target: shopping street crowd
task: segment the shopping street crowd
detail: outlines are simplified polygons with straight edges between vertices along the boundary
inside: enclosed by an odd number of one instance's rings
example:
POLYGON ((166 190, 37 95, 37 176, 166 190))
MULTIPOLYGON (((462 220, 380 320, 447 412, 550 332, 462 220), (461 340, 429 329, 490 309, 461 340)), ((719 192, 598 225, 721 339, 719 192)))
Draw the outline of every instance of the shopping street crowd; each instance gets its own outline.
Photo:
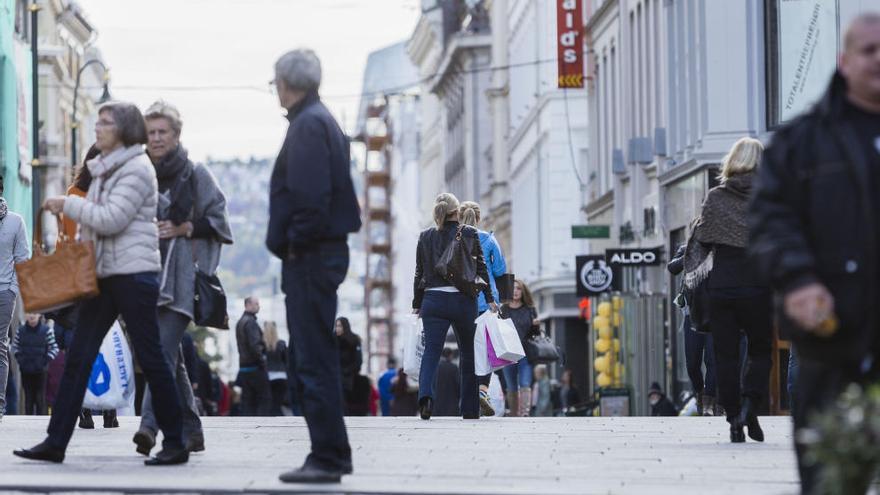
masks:
MULTIPOLYGON (((241 414, 277 414, 283 406, 303 415, 310 431, 311 451, 301 466, 280 475, 283 482, 336 482, 354 470, 343 414, 369 413, 377 399, 383 412, 418 415, 424 420, 443 414, 471 421, 495 412, 490 391, 500 369, 506 395, 502 406, 510 416, 574 413, 590 406, 565 377, 554 401, 545 366, 563 358, 544 334, 527 284, 508 276, 502 252, 491 234, 480 229, 480 205, 445 193, 436 196, 432 226, 419 235, 413 287, 413 319, 400 368, 392 361, 375 389, 361 374, 362 346, 345 318, 338 318, 336 291, 349 269, 348 234, 358 231, 362 223, 350 171, 348 140, 320 99, 321 64, 313 52, 300 49, 285 54, 276 63, 274 85, 290 124, 272 174, 266 248, 282 261, 282 289, 286 297, 290 344, 279 340, 273 325, 259 323, 259 300, 251 296, 235 329, 240 357, 241 414), (446 341, 451 326, 455 339, 454 349, 446 341)), ((880 301, 878 188, 880 184, 880 14, 862 14, 847 29, 839 67, 823 99, 807 113, 778 129, 767 147, 749 136, 739 140, 724 159, 719 186, 710 190, 689 239, 669 268, 683 274, 679 304, 688 316, 687 331, 710 335, 714 374, 693 377, 701 408, 725 414, 732 443, 765 439, 757 415, 766 404, 774 323, 794 343, 797 371, 793 384, 795 430, 809 428, 816 412, 828 409, 847 385, 878 383, 880 340, 874 308, 880 301)), ((63 216, 65 233, 54 256, 68 256, 79 243, 91 246, 96 290, 54 318, 70 320, 72 340, 49 330, 34 311, 16 337, 14 352, 22 370, 41 377, 26 381, 28 410, 42 412, 44 373, 62 346, 66 357, 54 396, 46 438, 35 446, 13 451, 20 458, 63 463, 104 338, 120 317, 147 386, 141 404, 141 423, 133 439, 137 451, 149 457, 161 433, 161 450, 144 462, 148 465, 182 464, 207 447, 196 394, 181 344, 192 321, 227 325, 217 311, 216 270, 223 245, 233 242, 222 190, 207 167, 193 164, 180 142, 183 121, 175 107, 159 101, 142 114, 135 105, 118 101, 100 107, 94 146, 66 196, 46 199, 44 209, 63 216)), ((30 280, 16 278, 16 270, 30 261, 23 220, 0 203, 0 328, 8 327, 19 292, 24 296, 30 280)), ((810 461, 801 436, 795 435, 803 493, 818 493, 824 465, 810 461)), ((6 404, 7 335, 0 336, 0 412, 6 404)), ((657 415, 669 408, 658 385, 649 393, 657 415)))

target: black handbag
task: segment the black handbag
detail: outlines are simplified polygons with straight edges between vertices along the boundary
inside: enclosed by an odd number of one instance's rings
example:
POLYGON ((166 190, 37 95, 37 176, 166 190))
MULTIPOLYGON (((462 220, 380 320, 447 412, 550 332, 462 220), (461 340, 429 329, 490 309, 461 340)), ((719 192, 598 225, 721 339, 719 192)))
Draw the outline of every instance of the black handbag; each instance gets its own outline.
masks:
MULTIPOLYGON (((534 328, 532 334, 525 339, 523 346, 529 363, 533 365, 554 363, 560 360, 560 353, 558 348, 548 336, 537 328, 534 328)), ((533 308, 531 312, 532 319, 537 319, 537 313, 533 308)))
POLYGON ((464 224, 458 228, 453 239, 444 251, 435 266, 435 271, 462 293, 474 298, 482 291, 488 287, 488 283, 477 275, 477 259, 472 249, 482 249, 479 245, 475 246, 463 237, 464 224))
POLYGON ((194 321, 195 325, 225 330, 229 330, 229 320, 227 310, 227 301, 225 292, 219 279, 216 275, 205 274, 196 267, 194 306, 194 321))

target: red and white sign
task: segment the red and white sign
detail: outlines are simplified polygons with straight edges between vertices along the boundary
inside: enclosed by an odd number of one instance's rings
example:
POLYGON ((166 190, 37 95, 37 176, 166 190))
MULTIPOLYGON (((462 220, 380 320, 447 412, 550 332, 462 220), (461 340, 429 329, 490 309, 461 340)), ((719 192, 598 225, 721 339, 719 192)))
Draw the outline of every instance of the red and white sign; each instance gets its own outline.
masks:
POLYGON ((558 53, 558 88, 584 88, 584 33, 583 10, 583 0, 557 0, 557 31, 558 53))

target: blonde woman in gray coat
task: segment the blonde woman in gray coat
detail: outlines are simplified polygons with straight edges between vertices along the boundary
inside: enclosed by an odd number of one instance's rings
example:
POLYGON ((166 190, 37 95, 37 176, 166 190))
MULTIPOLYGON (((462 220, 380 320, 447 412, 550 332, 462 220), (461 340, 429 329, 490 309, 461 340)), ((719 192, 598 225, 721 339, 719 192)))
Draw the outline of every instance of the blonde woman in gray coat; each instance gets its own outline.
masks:
POLYGON ((80 224, 80 238, 95 242, 96 266, 100 295, 83 303, 77 326, 77 334, 68 352, 65 368, 48 427, 48 437, 35 447, 13 451, 15 455, 29 459, 59 463, 63 461, 66 449, 74 430, 93 365, 104 337, 116 319, 122 315, 137 359, 153 392, 153 404, 158 423, 164 435, 163 448, 156 456, 145 461, 147 465, 181 464, 188 461, 189 455, 182 441, 181 408, 171 370, 161 351, 157 318, 160 262, 158 229, 155 220, 157 204, 157 183, 155 171, 143 148, 146 138, 144 118, 137 107, 128 103, 111 103, 101 107, 96 128, 96 144, 102 153, 87 164, 93 178, 86 197, 57 197, 48 199, 43 206, 54 213, 61 213, 80 224))

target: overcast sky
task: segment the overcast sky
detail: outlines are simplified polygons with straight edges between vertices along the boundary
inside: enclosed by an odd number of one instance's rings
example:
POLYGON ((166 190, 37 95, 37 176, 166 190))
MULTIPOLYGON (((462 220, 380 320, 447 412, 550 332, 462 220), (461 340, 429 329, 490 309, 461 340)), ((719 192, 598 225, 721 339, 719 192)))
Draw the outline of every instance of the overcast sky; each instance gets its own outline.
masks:
POLYGON ((418 0, 77 0, 99 33, 96 43, 111 71, 111 93, 115 99, 132 101, 143 109, 160 97, 179 107, 184 123, 182 140, 193 159, 258 156, 274 156, 278 150, 287 124, 276 98, 267 91, 274 61, 287 50, 302 46, 316 50, 323 63, 322 97, 339 120, 350 130, 354 126, 366 59, 370 52, 408 38, 413 31, 419 15, 418 0), (238 85, 249 89, 211 89, 238 85))

